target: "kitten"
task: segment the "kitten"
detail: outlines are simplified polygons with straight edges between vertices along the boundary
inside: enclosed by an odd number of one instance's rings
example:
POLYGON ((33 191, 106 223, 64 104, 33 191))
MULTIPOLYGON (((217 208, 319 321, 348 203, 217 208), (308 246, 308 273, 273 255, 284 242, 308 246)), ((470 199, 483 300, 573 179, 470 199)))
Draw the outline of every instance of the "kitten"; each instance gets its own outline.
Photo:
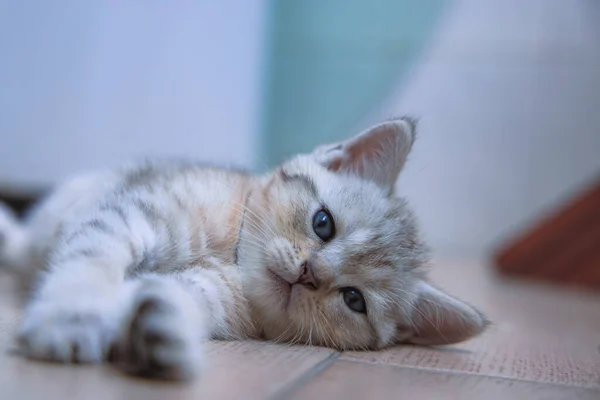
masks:
POLYGON ((187 164, 148 164, 80 177, 59 188, 33 212, 23 226, 5 212, 0 213, 0 230, 4 238, 0 261, 25 271, 41 270, 18 331, 19 351, 28 358, 66 363, 96 363, 108 360, 128 373, 154 378, 180 380, 193 378, 202 369, 203 339, 241 340, 246 338, 319 345, 340 349, 379 349, 399 343, 434 345, 459 342, 480 333, 488 323, 480 312, 428 283, 423 271, 428 256, 406 202, 394 196, 394 186, 415 139, 415 121, 405 118, 376 125, 346 142, 319 147, 311 154, 298 155, 264 176, 187 164))

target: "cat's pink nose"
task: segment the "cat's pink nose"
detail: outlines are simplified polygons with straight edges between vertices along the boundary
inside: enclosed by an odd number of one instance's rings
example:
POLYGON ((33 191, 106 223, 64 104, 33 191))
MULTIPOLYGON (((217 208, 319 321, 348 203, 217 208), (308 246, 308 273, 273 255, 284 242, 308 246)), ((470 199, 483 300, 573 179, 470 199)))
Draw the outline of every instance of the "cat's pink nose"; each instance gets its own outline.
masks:
POLYGON ((315 279, 312 266, 310 262, 305 262, 301 265, 303 269, 301 274, 297 283, 301 284, 309 288, 314 290, 318 289, 318 281, 315 279))

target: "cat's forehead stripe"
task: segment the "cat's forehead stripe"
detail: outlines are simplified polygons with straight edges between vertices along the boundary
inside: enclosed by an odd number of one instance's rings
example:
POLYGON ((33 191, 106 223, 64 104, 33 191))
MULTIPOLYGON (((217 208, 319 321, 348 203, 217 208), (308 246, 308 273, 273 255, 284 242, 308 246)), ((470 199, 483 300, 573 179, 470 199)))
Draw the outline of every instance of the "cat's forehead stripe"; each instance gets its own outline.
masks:
POLYGON ((283 181, 287 183, 294 182, 298 182, 305 186, 310 192, 314 197, 319 197, 317 189, 315 184, 313 180, 309 176, 298 174, 288 174, 284 169, 280 169, 280 174, 283 181))
POLYGON ((384 249, 377 246, 363 248, 353 251, 349 251, 345 258, 344 265, 345 272, 358 272, 363 271, 366 269, 377 269, 381 268, 394 270, 394 265, 385 253, 384 249))

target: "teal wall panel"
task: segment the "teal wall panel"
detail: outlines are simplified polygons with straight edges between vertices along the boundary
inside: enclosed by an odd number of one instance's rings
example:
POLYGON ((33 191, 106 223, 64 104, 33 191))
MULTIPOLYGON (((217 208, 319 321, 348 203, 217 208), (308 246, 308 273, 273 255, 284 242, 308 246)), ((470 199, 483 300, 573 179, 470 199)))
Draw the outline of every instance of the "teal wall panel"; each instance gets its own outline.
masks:
POLYGON ((319 143, 341 139, 369 111, 383 100, 402 80, 413 66, 439 21, 442 12, 449 2, 442 0, 364 0, 322 0, 274 1, 270 5, 267 64, 265 75, 265 94, 262 119, 262 159, 270 166, 299 151, 308 151, 319 143))

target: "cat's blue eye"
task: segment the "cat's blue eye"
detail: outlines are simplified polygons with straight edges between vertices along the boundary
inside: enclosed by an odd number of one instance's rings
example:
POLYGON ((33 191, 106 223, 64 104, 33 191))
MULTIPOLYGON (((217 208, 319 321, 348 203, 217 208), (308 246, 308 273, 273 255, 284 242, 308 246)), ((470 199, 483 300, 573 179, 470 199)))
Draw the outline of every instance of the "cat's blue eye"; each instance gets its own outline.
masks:
POLYGON ((349 288, 344 288, 340 289, 344 301, 347 306, 352 310, 359 313, 366 313, 366 303, 362 294, 358 289, 351 287, 347 287, 349 288))
POLYGON ((327 242, 333 238, 335 234, 335 225, 332 217, 330 213, 324 209, 320 209, 313 217, 313 229, 315 233, 319 238, 325 242, 327 242))

